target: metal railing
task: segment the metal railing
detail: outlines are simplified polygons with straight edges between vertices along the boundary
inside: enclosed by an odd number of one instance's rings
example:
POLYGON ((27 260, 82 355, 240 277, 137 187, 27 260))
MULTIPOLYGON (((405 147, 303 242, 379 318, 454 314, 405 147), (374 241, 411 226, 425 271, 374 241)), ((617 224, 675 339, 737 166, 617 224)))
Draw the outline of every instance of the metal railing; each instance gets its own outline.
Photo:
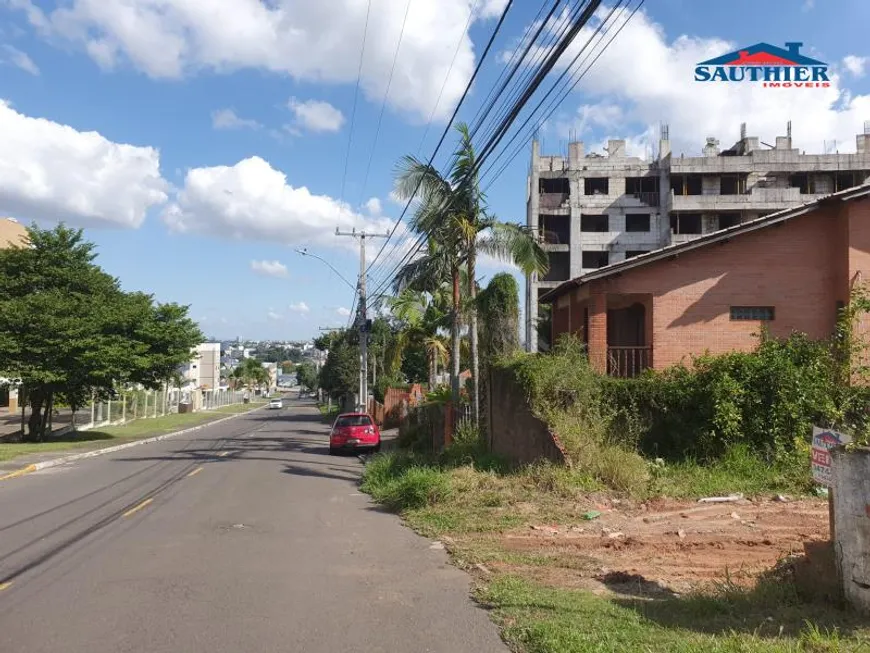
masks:
POLYGON ((636 376, 652 366, 652 348, 648 346, 608 346, 608 354, 607 373, 611 376, 625 378, 630 378, 636 376))

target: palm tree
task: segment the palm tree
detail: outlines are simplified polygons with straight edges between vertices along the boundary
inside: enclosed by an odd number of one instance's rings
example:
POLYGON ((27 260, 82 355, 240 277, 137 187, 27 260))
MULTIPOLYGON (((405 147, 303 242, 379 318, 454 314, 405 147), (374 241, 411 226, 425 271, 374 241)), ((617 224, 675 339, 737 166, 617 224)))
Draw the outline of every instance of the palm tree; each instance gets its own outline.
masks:
POLYGON ((460 229, 461 225, 452 208, 455 201, 451 184, 433 167, 409 155, 403 158, 397 179, 396 192, 401 198, 408 199, 417 194, 419 198, 410 226, 412 231, 427 238, 427 249, 426 253, 404 265, 397 273, 394 282, 394 289, 398 292, 408 289, 424 292, 435 293, 449 278, 451 289, 451 343, 450 347, 451 369, 451 394, 454 405, 459 405, 460 391, 459 383, 460 365, 459 351, 461 310, 460 286, 461 272, 465 257, 463 235, 460 229))
POLYGON ((461 136, 449 175, 445 177, 432 167, 409 156, 402 159, 397 184, 398 194, 406 199, 419 187, 421 197, 411 225, 413 231, 427 235, 429 244, 429 253, 401 269, 396 280, 397 288, 415 284, 419 287, 428 286, 444 280, 448 271, 453 287, 453 315, 451 353, 451 382, 455 404, 459 396, 459 380, 460 279, 464 266, 466 274, 473 384, 473 407, 475 419, 480 420, 480 385, 478 323, 475 301, 477 293, 476 266, 478 252, 484 252, 517 265, 526 273, 545 273, 548 267, 547 255, 529 230, 517 224, 501 222, 486 210, 486 199, 479 186, 478 165, 468 126, 462 122, 455 127, 461 136))

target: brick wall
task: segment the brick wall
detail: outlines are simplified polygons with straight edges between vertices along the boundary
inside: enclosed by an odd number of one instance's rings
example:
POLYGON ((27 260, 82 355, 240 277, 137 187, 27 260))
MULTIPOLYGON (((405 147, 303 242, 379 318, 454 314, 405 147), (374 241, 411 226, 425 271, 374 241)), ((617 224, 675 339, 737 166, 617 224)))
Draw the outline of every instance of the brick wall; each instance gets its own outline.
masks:
MULTIPOLYGON (((795 329, 815 338, 827 338, 835 328, 836 302, 848 299, 848 289, 842 286, 842 261, 846 256, 838 230, 847 216, 834 208, 821 209, 783 224, 737 236, 729 242, 712 244, 680 255, 675 259, 659 261, 623 272, 621 276, 592 283, 591 292, 624 293, 650 293, 652 297, 652 338, 654 365, 658 370, 688 359, 690 354, 719 353, 735 350, 750 350, 757 346, 761 323, 757 321, 735 321, 730 319, 730 306, 774 306, 775 320, 767 324, 773 336, 786 337, 795 329)), ((854 222, 862 223, 848 232, 850 245, 863 238, 858 252, 848 258, 857 266, 870 271, 870 218, 867 200, 845 204, 854 222)))
POLYGON ((566 459, 556 436, 550 432, 546 424, 531 412, 526 394, 516 382, 509 371, 491 368, 489 378, 490 388, 487 415, 487 423, 490 449, 495 453, 515 463, 521 464, 543 459, 564 463, 566 459))

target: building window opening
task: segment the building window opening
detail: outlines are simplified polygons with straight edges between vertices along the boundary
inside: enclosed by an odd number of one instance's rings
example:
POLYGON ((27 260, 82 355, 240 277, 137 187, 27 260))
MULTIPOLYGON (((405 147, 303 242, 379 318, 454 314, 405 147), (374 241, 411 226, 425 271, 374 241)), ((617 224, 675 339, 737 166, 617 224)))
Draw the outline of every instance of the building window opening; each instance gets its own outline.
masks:
POLYGON ((702 195, 702 176, 698 174, 680 174, 671 176, 671 188, 675 195, 681 196, 694 195, 702 195))
POLYGON ((539 193, 551 193, 568 195, 570 192, 570 186, 567 178, 539 178, 539 193))
POLYGON ((539 224, 540 241, 547 244, 570 244, 570 216, 564 215, 540 215, 539 224))
POLYGON ((570 278, 570 252, 549 252, 549 268, 547 272, 543 277, 543 281, 550 282, 556 282, 565 281, 570 278))
POLYGON ((720 194, 725 195, 734 195, 745 194, 746 190, 746 177, 739 175, 722 175, 720 178, 720 194))
POLYGON ((609 178, 584 178, 584 191, 585 195, 609 195, 609 178))
POLYGON ((581 232, 609 232, 609 217, 606 213, 602 215, 581 215, 581 232))
POLYGON ((848 189, 862 184, 866 173, 857 173, 848 171, 846 172, 838 172, 835 176, 835 192, 848 189))
POLYGON ((626 232, 649 232, 651 220, 649 214, 626 214, 626 232))
POLYGON ((607 266, 609 263, 609 252, 605 251, 584 251, 582 254, 582 269, 596 269, 607 266))
POLYGON ((813 192, 810 180, 809 175, 805 173, 797 173, 789 176, 789 186, 792 187, 799 188, 800 194, 810 194, 813 192))
POLYGON ((702 234, 702 219, 700 213, 684 213, 671 216, 671 229, 673 234, 702 234))
POLYGON ((727 229, 739 225, 741 221, 739 213, 723 213, 718 215, 718 225, 719 229, 727 229))
POLYGON ((730 319, 736 321, 773 321, 775 317, 774 307, 766 306, 732 306, 730 309, 730 319))

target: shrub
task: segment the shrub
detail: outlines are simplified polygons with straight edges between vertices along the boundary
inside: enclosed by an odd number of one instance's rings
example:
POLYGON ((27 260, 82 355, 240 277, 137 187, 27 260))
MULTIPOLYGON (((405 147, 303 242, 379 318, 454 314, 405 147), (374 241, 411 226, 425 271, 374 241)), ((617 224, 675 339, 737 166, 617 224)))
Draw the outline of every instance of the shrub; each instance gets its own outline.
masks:
POLYGON ((637 379, 605 379, 604 384, 607 401, 617 408, 618 420, 638 430, 640 449, 646 453, 674 460, 686 459, 715 460, 736 444, 748 447, 770 460, 781 452, 795 450, 795 438, 808 438, 813 424, 842 423, 845 415, 843 399, 853 392, 842 388, 838 382, 835 362, 827 343, 810 341, 805 335, 795 334, 784 340, 764 338, 755 352, 696 357, 691 367, 679 366, 660 372, 648 372, 637 379))

